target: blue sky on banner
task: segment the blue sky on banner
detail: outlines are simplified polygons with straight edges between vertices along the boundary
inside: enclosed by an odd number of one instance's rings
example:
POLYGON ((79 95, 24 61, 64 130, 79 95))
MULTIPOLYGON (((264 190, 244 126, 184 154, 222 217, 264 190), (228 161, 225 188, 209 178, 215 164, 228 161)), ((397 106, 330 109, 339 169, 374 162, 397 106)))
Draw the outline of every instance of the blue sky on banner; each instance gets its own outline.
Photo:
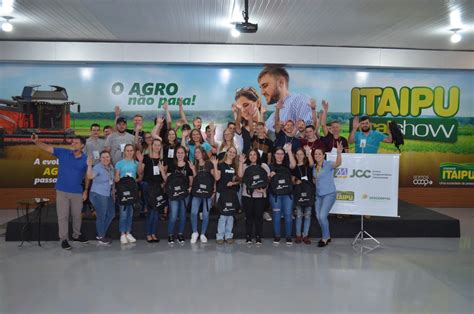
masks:
MULTIPOLYGON (((128 93, 134 82, 138 82, 141 86, 146 83, 178 83, 178 91, 176 96, 189 97, 196 95, 195 105, 187 107, 186 110, 229 110, 236 90, 241 87, 251 86, 258 87, 257 78, 262 66, 235 66, 124 64, 12 64, 0 64, 0 98, 8 98, 21 94, 22 86, 35 84, 62 86, 66 88, 71 99, 81 103, 81 112, 113 111, 115 104, 120 104, 124 110, 156 110, 156 105, 133 106, 128 104, 129 97, 128 93), (125 92, 115 96, 110 89, 115 82, 123 82, 125 92)), ((432 88, 442 86, 447 91, 450 86, 458 86, 461 90, 461 106, 457 116, 474 117, 474 72, 457 70, 422 70, 374 69, 306 67, 288 67, 290 75, 290 92, 304 93, 316 98, 319 105, 322 98, 329 101, 332 112, 349 112, 351 89, 355 87, 383 87, 390 86, 398 89, 404 86, 412 87, 425 86, 432 88)), ((432 115, 432 110, 424 110, 423 115, 432 115)), ((152 95, 155 99, 161 97, 152 95)), ((269 110, 274 110, 272 105, 269 110)))

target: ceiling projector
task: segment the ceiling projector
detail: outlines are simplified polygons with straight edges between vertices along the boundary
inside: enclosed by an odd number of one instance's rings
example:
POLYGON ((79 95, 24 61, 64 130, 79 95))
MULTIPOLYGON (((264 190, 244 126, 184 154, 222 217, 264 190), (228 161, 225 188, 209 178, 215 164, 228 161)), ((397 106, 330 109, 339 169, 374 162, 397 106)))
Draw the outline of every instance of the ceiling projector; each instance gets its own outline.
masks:
POLYGON ((240 32, 241 33, 256 33, 258 29, 258 24, 255 24, 247 22, 242 22, 240 23, 236 23, 235 26, 236 30, 240 32))

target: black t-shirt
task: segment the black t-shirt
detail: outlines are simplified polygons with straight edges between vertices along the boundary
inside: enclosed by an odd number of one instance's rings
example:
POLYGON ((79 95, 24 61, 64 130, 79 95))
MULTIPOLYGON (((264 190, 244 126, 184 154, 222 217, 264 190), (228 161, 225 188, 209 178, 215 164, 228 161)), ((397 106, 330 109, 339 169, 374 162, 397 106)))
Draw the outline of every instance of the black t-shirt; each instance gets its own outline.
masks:
POLYGON ((180 172, 186 176, 188 177, 193 176, 193 173, 188 163, 186 162, 185 166, 179 167, 177 166, 173 163, 168 167, 167 172, 169 173, 180 172))
POLYGON ((342 143, 343 148, 349 150, 349 146, 348 142, 346 138, 341 136, 340 135, 338 139, 335 139, 333 134, 329 132, 328 133, 325 137, 324 136, 325 140, 328 153, 329 152, 333 149, 331 148, 336 148, 337 150, 337 143, 342 143))
POLYGON ((250 135, 250 132, 244 127, 243 126, 242 131, 243 147, 243 151, 241 151, 245 154, 249 154, 248 153, 251 148, 251 145, 252 139, 250 135))
POLYGON ((290 170, 289 165, 289 164, 285 162, 285 160, 284 159, 283 164, 276 164, 274 163, 269 166, 270 170, 270 172, 279 172, 277 171, 281 168, 285 168, 290 170))
POLYGON ((174 158, 176 154, 176 149, 179 145, 180 144, 177 144, 173 145, 165 145, 163 149, 163 158, 165 163, 169 168, 174 162, 174 158))
POLYGON ((293 169, 291 171, 292 176, 296 177, 296 179, 301 180, 302 180, 303 177, 307 177, 307 181, 311 183, 313 183, 313 172, 312 170, 313 168, 309 166, 302 165, 298 166, 298 165, 293 169))
POLYGON ((295 153, 300 147, 300 141, 298 138, 294 137, 287 136, 285 132, 283 130, 279 130, 281 131, 276 135, 276 139, 274 144, 275 148, 280 146, 282 149, 285 144, 290 143, 292 144, 292 152, 295 153))
MULTIPOLYGON (((152 158, 147 154, 145 154, 143 160, 144 168, 143 181, 150 183, 157 183, 161 184, 163 182, 163 178, 162 177, 161 172, 158 173, 160 174, 155 174, 155 173, 154 167, 159 167, 160 158, 152 158)), ((159 168, 158 169, 160 172, 159 168)))
POLYGON ((254 136, 252 140, 252 147, 253 149, 257 149, 259 152, 263 150, 263 154, 261 157, 263 158, 264 162, 268 162, 267 159, 268 153, 272 153, 274 149, 274 145, 272 140, 268 139, 269 138, 260 139, 256 136, 254 136))
MULTIPOLYGON (((221 173, 221 177, 219 181, 217 183, 217 193, 221 193, 227 189, 229 189, 228 185, 227 187, 228 182, 230 182, 234 180, 234 178, 237 174, 237 169, 236 169, 231 165, 229 165, 224 162, 218 164, 218 169, 221 173)), ((239 190, 239 185, 236 185, 231 187, 233 189, 237 191, 239 190)))
MULTIPOLYGON (((139 143, 143 143, 145 140, 145 132, 142 130, 140 130, 138 136, 139 134, 138 139, 139 143)), ((135 130, 131 129, 126 129, 126 132, 132 135, 135 135, 135 130)))

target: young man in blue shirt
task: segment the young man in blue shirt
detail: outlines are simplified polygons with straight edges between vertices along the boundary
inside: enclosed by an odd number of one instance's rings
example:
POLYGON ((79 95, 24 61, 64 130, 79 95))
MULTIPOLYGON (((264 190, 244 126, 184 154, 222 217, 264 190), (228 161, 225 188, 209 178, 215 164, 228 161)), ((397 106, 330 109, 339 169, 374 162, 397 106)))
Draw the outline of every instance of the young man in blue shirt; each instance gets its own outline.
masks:
POLYGON ((89 243, 82 235, 80 231, 81 227, 81 213, 83 201, 87 199, 87 192, 90 181, 86 177, 84 189, 82 183, 87 170, 87 157, 83 150, 86 142, 83 137, 76 137, 72 139, 71 145, 71 149, 61 148, 57 148, 42 142, 38 140, 38 136, 34 133, 31 137, 33 143, 41 149, 57 157, 59 161, 57 180, 55 188, 56 190, 56 202, 58 221, 59 238, 63 249, 70 250, 71 248, 68 241, 69 237, 69 216, 71 213, 73 230, 72 240, 85 244, 89 243))
POLYGON ((389 129, 389 134, 388 136, 376 130, 372 130, 370 121, 369 117, 365 116, 361 117, 359 123, 359 117, 355 116, 353 120, 353 124, 351 132, 349 138, 349 143, 355 143, 355 153, 359 153, 374 154, 378 153, 378 150, 381 142, 392 143, 392 136, 389 129), (360 127, 360 131, 358 130, 360 127))

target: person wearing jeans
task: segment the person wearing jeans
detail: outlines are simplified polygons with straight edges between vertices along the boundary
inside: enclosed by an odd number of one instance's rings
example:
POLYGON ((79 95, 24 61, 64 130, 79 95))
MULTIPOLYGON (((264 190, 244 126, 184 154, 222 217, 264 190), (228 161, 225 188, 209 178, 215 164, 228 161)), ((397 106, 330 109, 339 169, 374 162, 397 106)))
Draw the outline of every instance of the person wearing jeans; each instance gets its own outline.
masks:
MULTIPOLYGON (((312 166, 313 168, 314 162, 311 153, 311 148, 307 145, 298 149, 295 154, 296 166, 292 171, 292 179, 295 186, 311 183, 313 186, 312 166)), ((311 244, 309 237, 309 231, 311 219, 312 206, 304 206, 298 205, 296 201, 295 202, 296 215, 295 224, 296 234, 295 243, 300 243, 311 244)), ((311 189, 314 190, 314 185, 311 189)))
MULTIPOLYGON (((140 151, 136 150, 136 157, 138 161, 134 159, 135 155, 135 150, 132 144, 127 144, 124 148, 124 158, 116 163, 115 168, 115 182, 118 183, 122 177, 130 177, 136 179, 137 175, 141 177, 142 166, 143 160, 143 156, 140 151)), ((134 243, 136 242, 136 240, 131 233, 133 213, 133 205, 119 205, 120 218, 119 223, 119 228, 121 235, 120 240, 121 244, 134 243)))
MULTIPOLYGON (((232 146, 227 149, 224 156, 217 166, 216 203, 217 203, 221 194, 222 193, 227 190, 232 190, 238 193, 239 189, 239 184, 240 182, 236 172, 238 168, 237 165, 237 151, 236 147, 232 146)), ((232 233, 235 213, 230 214, 225 214, 221 212, 218 222, 218 226, 216 236, 216 243, 221 244, 225 241, 229 243, 233 243, 233 233, 232 233)))
POLYGON ((92 182, 90 194, 90 200, 96 210, 96 225, 97 239, 100 244, 110 244, 111 240, 106 237, 106 233, 115 215, 115 208, 112 195, 113 189, 114 173, 114 169, 111 163, 110 153, 103 151, 100 154, 100 162, 93 167, 94 160, 92 156, 89 156, 87 161, 88 167, 87 172, 87 176, 92 182))
MULTIPOLYGON (((274 243, 278 244, 280 241, 281 217, 283 213, 285 224, 285 230, 286 244, 291 245, 292 243, 292 216, 293 202, 291 194, 277 195, 270 193, 269 197, 273 212, 274 238, 274 243)), ((272 166, 271 164, 270 169, 271 171, 269 177, 271 178, 283 168, 295 169, 296 163, 292 151, 292 147, 290 143, 286 143, 283 148, 280 147, 275 149, 272 166), (284 163, 285 154, 287 154, 289 162, 289 167, 284 163)))
MULTIPOLYGON (((185 227, 186 217, 186 208, 189 203, 189 196, 184 199, 178 200, 173 200, 169 201, 169 211, 170 209, 169 215, 167 229, 169 237, 173 238, 175 224, 177 219, 179 219, 178 232, 178 240, 180 243, 184 243, 184 238, 182 239, 185 227)), ((169 243, 173 243, 174 241, 169 239, 169 243)))
POLYGON ((334 182, 334 169, 341 165, 342 161, 341 155, 343 148, 342 143, 338 142, 337 145, 337 157, 335 162, 325 160, 325 152, 321 149, 315 149, 313 153, 314 155, 315 165, 313 171, 313 177, 315 178, 316 188, 316 194, 315 209, 317 218, 322 231, 322 238, 318 243, 319 248, 327 245, 331 240, 329 228, 328 215, 336 199, 336 188, 334 182))
MULTIPOLYGON (((207 243, 206 233, 209 219, 209 214, 212 204, 212 197, 200 197, 193 194, 191 205, 191 224, 192 228, 191 243, 196 243, 199 236, 201 243, 207 243), (202 228, 200 238, 198 231, 198 214, 201 204, 203 209, 202 228)), ((218 160, 214 155, 210 160, 205 150, 200 146, 197 147, 195 147, 195 163, 192 167, 192 170, 196 175, 204 172, 206 176, 211 176, 215 181, 219 180, 218 173, 218 160)))
POLYGON ((166 166, 162 158, 162 143, 160 139, 153 139, 148 147, 148 154, 144 154, 141 172, 143 175, 143 179, 141 183, 142 187, 144 203, 148 213, 146 221, 146 241, 150 243, 155 243, 159 242, 157 235, 157 223, 159 216, 158 209, 148 202, 151 188, 161 189, 166 175, 166 166))

